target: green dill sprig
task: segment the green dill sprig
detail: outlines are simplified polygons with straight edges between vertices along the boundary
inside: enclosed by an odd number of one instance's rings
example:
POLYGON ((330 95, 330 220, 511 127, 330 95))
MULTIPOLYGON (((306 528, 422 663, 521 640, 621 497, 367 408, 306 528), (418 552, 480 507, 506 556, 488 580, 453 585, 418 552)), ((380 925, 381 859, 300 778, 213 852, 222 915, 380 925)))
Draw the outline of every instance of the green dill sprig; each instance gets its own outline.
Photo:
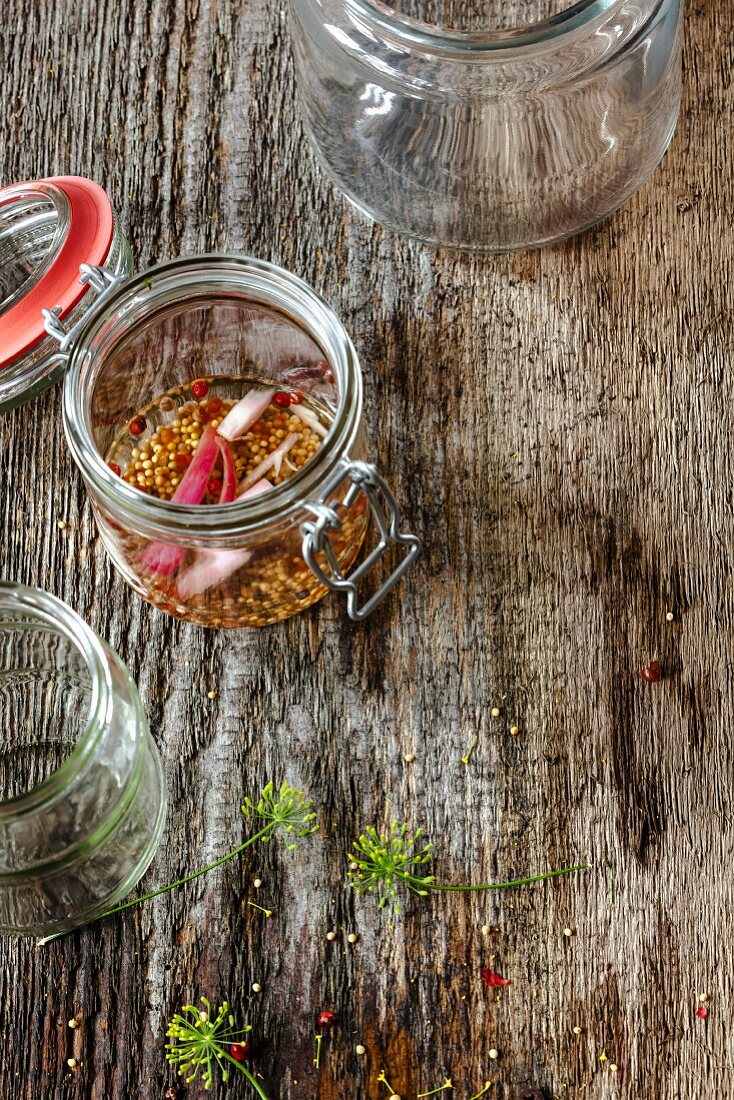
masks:
MULTIPOLYGON (((313 802, 304 793, 285 782, 278 789, 271 781, 263 788, 257 804, 247 796, 240 810, 248 818, 259 819, 261 826, 255 834, 223 856, 206 866, 164 886, 105 911, 98 919, 110 916, 154 898, 186 884, 216 869, 237 856, 258 841, 267 842, 274 836, 281 832, 294 839, 285 846, 292 851, 296 846, 296 840, 310 835, 317 831, 316 818, 313 802)), ((61 932, 39 939, 38 944, 43 945, 69 933, 61 932)))
MULTIPOLYGON (((301 791, 290 787, 285 781, 277 791, 271 781, 264 787, 257 804, 247 797, 241 811, 248 816, 258 817, 267 823, 268 834, 265 839, 269 840, 271 835, 278 831, 282 831, 296 838, 302 838, 317 832, 316 817, 312 802, 301 791)), ((295 841, 286 846, 292 851, 296 846, 295 841)))
POLYGON ((399 886, 403 886, 418 896, 426 896, 431 892, 466 892, 496 890, 520 886, 588 869, 587 864, 546 872, 538 875, 500 883, 472 885, 451 885, 439 883, 432 874, 422 875, 417 872, 431 862, 433 846, 424 840, 422 830, 411 833, 407 824, 400 824, 393 822, 387 834, 380 833, 371 825, 355 841, 349 857, 350 864, 348 876, 351 885, 359 895, 377 891, 381 908, 391 899, 397 912, 399 907, 396 900, 399 886))
POLYGON ((244 1074, 262 1100, 268 1100, 267 1096, 252 1073, 229 1053, 230 1045, 237 1042, 252 1029, 248 1026, 243 1029, 234 1029, 235 1022, 227 1001, 223 1002, 219 1009, 214 1009, 207 998, 201 996, 202 1010, 193 1005, 184 1005, 170 1020, 166 1034, 171 1040, 166 1046, 166 1060, 175 1067, 178 1074, 184 1076, 187 1085, 197 1081, 201 1074, 201 1081, 205 1089, 211 1089, 215 1071, 218 1066, 223 1083, 229 1080, 229 1065, 233 1065, 244 1074))

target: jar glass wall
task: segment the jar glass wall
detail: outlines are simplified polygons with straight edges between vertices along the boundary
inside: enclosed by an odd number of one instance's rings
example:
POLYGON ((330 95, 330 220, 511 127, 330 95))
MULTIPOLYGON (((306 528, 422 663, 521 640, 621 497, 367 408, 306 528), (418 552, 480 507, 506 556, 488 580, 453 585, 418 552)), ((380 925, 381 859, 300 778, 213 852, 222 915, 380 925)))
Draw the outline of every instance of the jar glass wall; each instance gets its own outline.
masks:
POLYGON ((124 897, 144 874, 158 846, 165 815, 165 786, 158 752, 150 735, 137 690, 122 662, 73 611, 49 594, 0 581, 0 711, 4 733, 0 759, 0 931, 47 936, 93 920, 124 897))
MULTIPOLYGON (((351 484, 341 465, 363 457, 361 372, 350 339, 332 310, 302 281, 270 264, 240 257, 210 256, 160 265, 124 284, 80 333, 70 359, 64 390, 64 423, 72 453, 87 483, 103 544, 122 575, 139 594, 166 611, 205 626, 259 626, 285 618, 309 606, 328 591, 302 557, 302 525, 313 517, 309 502, 318 501, 324 484, 334 483, 328 499, 344 502, 351 484), (232 452, 238 489, 256 484, 265 463, 266 492, 229 503, 217 503, 227 466, 215 467, 203 501, 195 506, 170 500, 208 430, 219 431, 230 408, 249 393, 296 393, 300 403, 280 408, 266 396, 261 420, 226 449, 232 452), (273 447, 286 450, 275 466, 271 462, 273 447)), ((369 514, 363 493, 352 493, 330 534, 330 545, 339 569, 345 573, 352 566, 366 533, 369 514)))
POLYGON ((680 35, 682 0, 584 0, 571 6, 551 2, 475 5, 449 0, 408 0, 394 7, 374 0, 292 0, 293 38, 300 103, 315 153, 330 178, 360 210, 391 228, 445 247, 501 251, 536 246, 566 237, 591 226, 620 206, 646 181, 665 152, 677 123, 680 95, 680 35), (487 23, 488 10, 496 12, 496 24, 487 23))

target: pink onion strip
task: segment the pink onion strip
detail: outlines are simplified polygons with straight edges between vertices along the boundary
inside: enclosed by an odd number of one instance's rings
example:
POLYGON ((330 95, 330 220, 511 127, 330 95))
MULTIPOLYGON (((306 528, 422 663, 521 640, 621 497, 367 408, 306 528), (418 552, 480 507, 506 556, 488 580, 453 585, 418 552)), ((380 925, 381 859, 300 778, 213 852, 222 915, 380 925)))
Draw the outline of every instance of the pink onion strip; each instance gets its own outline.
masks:
POLYGON ((289 412, 295 415, 313 431, 322 438, 327 435, 327 430, 312 410, 300 405, 291 405, 289 412))
POLYGON ((236 475, 233 455, 226 441, 217 436, 216 441, 217 445, 222 456, 223 464, 223 477, 222 488, 219 500, 219 504, 223 504, 230 503, 234 498, 236 486, 236 475))
MULTIPOLYGON (((193 563, 178 579, 178 592, 181 600, 186 601, 225 581, 251 558, 251 551, 244 549, 200 550, 193 563)), ((238 501, 259 495, 272 489, 272 484, 266 479, 261 479, 238 497, 238 501)))
MULTIPOLYGON (((212 473, 219 451, 219 447, 214 430, 207 425, 201 437, 191 463, 185 472, 171 498, 171 503, 186 504, 200 504, 206 494, 208 481, 212 473)), ((185 557, 186 548, 163 542, 153 542, 146 549, 141 558, 141 565, 144 570, 163 576, 169 576, 179 568, 185 557)))
POLYGON ((256 387, 249 391, 238 403, 231 408, 218 427, 218 434, 230 442, 242 436, 257 422, 269 406, 273 396, 276 391, 270 387, 265 389, 256 387))
POLYGON ((267 455, 241 483, 239 487, 240 491, 248 489, 271 469, 275 469, 276 477, 280 471, 284 457, 300 437, 300 433, 290 433, 274 451, 267 455))

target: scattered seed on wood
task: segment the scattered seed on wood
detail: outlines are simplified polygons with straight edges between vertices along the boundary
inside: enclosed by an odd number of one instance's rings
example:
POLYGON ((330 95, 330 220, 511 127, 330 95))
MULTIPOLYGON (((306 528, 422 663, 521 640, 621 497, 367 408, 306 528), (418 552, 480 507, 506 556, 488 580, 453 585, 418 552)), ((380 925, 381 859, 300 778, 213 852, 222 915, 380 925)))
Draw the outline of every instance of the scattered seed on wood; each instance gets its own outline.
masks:
POLYGON ((499 717, 501 713, 499 708, 495 707, 491 709, 491 716, 495 718, 499 717))
POLYGON ((331 942, 335 940, 336 938, 336 932, 332 931, 329 931, 326 936, 327 940, 331 942))
POLYGON ((72 1069, 76 1068, 77 1064, 77 1062, 75 1058, 71 1057, 71 1058, 67 1059, 67 1063, 68 1067, 72 1069))
POLYGON ((216 690, 210 690, 207 694, 209 699, 211 700, 215 700, 216 699, 218 694, 216 690))
POLYGON ((578 1025, 573 1027, 573 1033, 576 1035, 580 1035, 582 1032, 582 1028, 578 1025))
POLYGON ((253 883, 254 888, 260 888, 262 885, 262 880, 258 878, 256 878, 253 883))
POLYGON ((405 755, 404 759, 406 763, 412 763, 415 761, 416 757, 414 753, 410 753, 406 755, 405 755))
POLYGON ((666 615, 666 621, 668 622, 672 622, 674 621, 674 617, 673 613, 669 611, 666 615))
POLYGON ((262 989, 261 985, 258 983, 253 983, 252 987, 252 991, 256 993, 260 993, 262 989))
POLYGON ((565 927, 563 933, 564 937, 570 937, 574 935, 573 931, 574 930, 569 927, 565 927))
POLYGON ((492 1060, 496 1060, 499 1058, 499 1054, 498 1049, 492 1048, 489 1051, 489 1058, 492 1060))
POLYGON ((519 727, 515 725, 513 725, 510 729, 510 734, 513 736, 517 736, 519 733, 519 727))
POLYGON ((354 944, 358 942, 358 937, 356 934, 352 933, 348 935, 347 939, 350 944, 354 944))
POLYGON ((75 1018, 77 1017, 72 1017, 68 1022, 68 1027, 72 1029, 76 1029, 79 1025, 79 1021, 75 1018))
POLYGON ((358 1044, 355 1049, 357 1054, 361 1056, 365 1054, 366 1053, 366 1049, 363 1045, 359 1044, 358 1044))

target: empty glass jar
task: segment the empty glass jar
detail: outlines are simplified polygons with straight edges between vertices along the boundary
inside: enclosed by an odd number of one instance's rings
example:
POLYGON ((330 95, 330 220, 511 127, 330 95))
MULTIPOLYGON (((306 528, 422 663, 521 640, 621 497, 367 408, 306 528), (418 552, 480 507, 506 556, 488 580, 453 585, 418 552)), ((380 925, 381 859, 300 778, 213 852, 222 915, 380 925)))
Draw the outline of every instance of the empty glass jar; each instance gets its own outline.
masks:
POLYGON ((150 735, 138 692, 122 662, 74 612, 50 594, 0 581, 0 716, 3 730, 0 759, 0 931, 47 936, 93 920, 124 897, 144 874, 158 846, 165 815, 165 786, 159 755, 150 735))
POLYGON ((681 86, 680 35, 682 0, 582 0, 572 5, 556 0, 482 0, 406 0, 401 10, 377 0, 292 0, 294 45, 300 101, 314 149, 328 176, 360 210, 391 228, 441 246, 499 251, 542 245, 586 229, 620 206, 646 181, 665 152, 677 122, 681 86))

